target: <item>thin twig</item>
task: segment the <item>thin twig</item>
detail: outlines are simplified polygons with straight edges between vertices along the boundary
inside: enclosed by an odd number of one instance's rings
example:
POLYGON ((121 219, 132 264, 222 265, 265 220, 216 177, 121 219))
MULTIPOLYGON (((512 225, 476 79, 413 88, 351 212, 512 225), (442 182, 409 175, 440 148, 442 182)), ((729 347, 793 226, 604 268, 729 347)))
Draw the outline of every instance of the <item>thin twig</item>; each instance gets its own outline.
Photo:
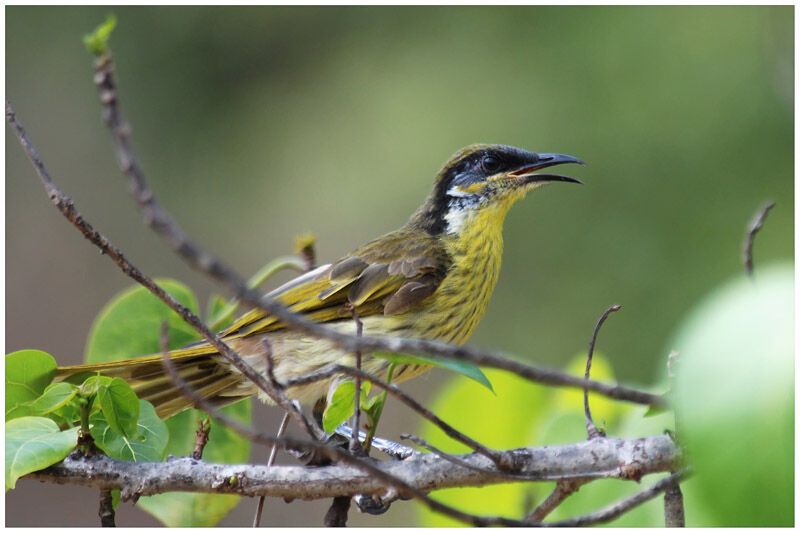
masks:
MULTIPOLYGON (((277 403, 283 407, 280 400, 264 377, 249 365, 233 350, 207 327, 205 323, 190 310, 181 304, 126 259, 120 250, 91 226, 76 209, 72 200, 65 195, 54 183, 21 124, 17 120, 13 109, 7 100, 6 105, 6 117, 37 172, 50 199, 66 218, 91 242, 96 246, 127 275, 146 288, 166 304, 199 333, 235 368, 254 383, 277 403)), ((301 426, 311 435, 322 437, 324 433, 320 428, 305 418, 295 406, 289 410, 301 426)))
MULTIPOLYGON (((599 330, 611 312, 617 312, 621 307, 620 305, 613 305, 607 308, 596 324, 589 344, 589 350, 588 352, 584 378, 588 381, 590 376, 590 372, 594 348, 599 330)), ((584 388, 583 394, 584 398, 584 410, 587 433, 589 439, 605 436, 605 433, 597 428, 593 420, 589 406, 588 389, 584 388)))
POLYGON ((747 276, 752 276, 753 272, 753 259, 752 254, 754 239, 756 234, 762 227, 768 213, 775 205, 775 201, 768 201, 763 205, 755 216, 750 224, 746 235, 743 253, 743 262, 747 276))
POLYGON ((100 518, 102 527, 116 527, 115 520, 115 511, 113 506, 112 489, 108 488, 101 488, 100 492, 99 509, 98 514, 100 518))
MULTIPOLYGON (((204 449, 208 442, 211 427, 210 420, 207 416, 205 420, 201 419, 198 420, 198 428, 195 433, 195 445, 190 457, 196 460, 201 460, 204 449)), ((165 358, 169 356, 169 328, 168 323, 165 319, 161 324, 160 329, 160 342, 161 352, 165 358)))
POLYGON ((688 469, 683 469, 661 480, 647 488, 629 497, 596 512, 578 517, 551 523, 541 524, 552 527, 580 527, 608 522, 620 516, 626 512, 654 498, 671 487, 675 485, 687 477, 688 473, 688 469))
POLYGON ((132 148, 130 138, 132 129, 128 122, 121 115, 118 104, 118 96, 113 78, 113 62, 110 54, 103 54, 96 59, 94 82, 97 87, 102 107, 102 117, 110 131, 120 169, 128 178, 131 192, 143 213, 145 223, 161 234, 177 253, 197 269, 208 274, 217 280, 229 282, 235 280, 236 284, 245 287, 246 281, 216 257, 195 245, 166 211, 162 209, 146 180, 132 148))
POLYGON ((531 479, 532 477, 499 470, 479 467, 469 463, 455 455, 449 454, 434 446, 421 437, 406 433, 400 435, 401 439, 409 440, 426 449, 445 460, 459 466, 488 475, 501 477, 510 479, 525 480, 531 479))
POLYGON ((374 385, 386 391, 441 429, 450 437, 464 444, 480 454, 492 460, 500 469, 507 470, 513 465, 513 461, 500 452, 487 447, 457 430, 407 394, 394 384, 389 383, 371 374, 347 366, 335 365, 325 371, 318 373, 293 379, 286 383, 287 387, 315 382, 327 379, 338 374, 344 374, 352 376, 359 375, 361 379, 369 381, 374 385))
MULTIPOLYGON (((357 374, 354 380, 355 389, 354 394, 354 412, 352 422, 353 433, 350 440, 349 447, 350 451, 356 454, 365 453, 358 438, 360 427, 360 418, 361 380, 361 376, 357 374)), ((354 306, 352 306, 352 316, 356 326, 356 336, 361 338, 363 331, 363 325, 354 306)), ((362 354, 360 350, 355 351, 355 368, 361 371, 361 366, 362 354)), ((340 508, 344 508, 343 504, 340 504, 340 508)), ((345 510, 345 521, 346 519, 346 508, 345 510)), ((347 508, 350 507, 348 502, 347 508)))
MULTIPOLYGON (((254 518, 253 527, 259 527, 266 496, 260 495, 258 503, 256 513, 254 518)), ((283 435, 288 425, 289 417, 288 413, 285 412, 276 435, 279 439, 283 435)), ((277 443, 272 445, 266 466, 270 467, 273 465, 277 454, 278 447, 277 443)))
POLYGON ((211 425, 210 420, 207 416, 204 421, 202 418, 198 420, 198 429, 195 433, 195 446, 191 455, 192 458, 198 460, 202 459, 204 449, 208 442, 211 425))
POLYGON ((587 481, 578 479, 567 479, 558 481, 555 488, 547 498, 535 509, 525 517, 525 521, 540 522, 568 497, 578 490, 587 481))

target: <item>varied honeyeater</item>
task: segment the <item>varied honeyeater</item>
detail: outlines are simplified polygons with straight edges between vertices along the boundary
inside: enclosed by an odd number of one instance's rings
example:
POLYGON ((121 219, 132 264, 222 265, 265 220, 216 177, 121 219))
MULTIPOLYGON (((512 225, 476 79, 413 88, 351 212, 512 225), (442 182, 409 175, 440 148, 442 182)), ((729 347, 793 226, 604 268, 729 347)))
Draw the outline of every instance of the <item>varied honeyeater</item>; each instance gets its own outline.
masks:
MULTIPOLYGON (((323 265, 284 284, 268 294, 293 311, 342 332, 355 333, 354 309, 362 322, 364 335, 420 338, 462 345, 482 318, 498 277, 502 252, 502 225, 510 206, 529 191, 551 181, 582 183, 571 177, 537 172, 547 167, 567 163, 584 163, 575 157, 553 153, 536 153, 509 146, 474 144, 455 153, 436 175, 433 191, 403 227, 370 242, 331 264, 323 265)), ((243 315, 221 333, 221 337, 253 367, 266 373, 265 351, 269 345, 274 375, 279 382, 325 370, 333 365, 355 365, 355 354, 343 352, 329 341, 291 330, 266 312, 255 309, 243 315)), ((258 394, 256 386, 236 370, 209 344, 202 342, 169 352, 180 375, 202 396, 220 406, 258 394)), ((163 368, 160 354, 109 363, 60 367, 56 376, 59 380, 87 371, 125 379, 140 398, 153 403, 160 417, 168 417, 192 406, 190 401, 175 387, 163 368)), ((322 406, 344 377, 334 377, 329 380, 288 388, 287 395, 309 405, 322 406)), ((395 367, 392 382, 404 381, 429 369, 428 365, 406 364, 395 367)), ((364 355, 361 369, 383 378, 390 364, 387 360, 364 355)))

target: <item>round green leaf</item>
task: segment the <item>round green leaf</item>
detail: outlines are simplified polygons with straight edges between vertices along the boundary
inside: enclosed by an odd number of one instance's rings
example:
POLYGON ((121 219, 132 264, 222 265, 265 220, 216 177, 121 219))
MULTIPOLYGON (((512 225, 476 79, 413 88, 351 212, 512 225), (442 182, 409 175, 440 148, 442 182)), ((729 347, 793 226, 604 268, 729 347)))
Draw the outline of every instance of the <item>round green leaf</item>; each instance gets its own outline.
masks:
POLYGON ((61 461, 77 445, 77 427, 64 431, 60 431, 56 423, 48 418, 38 417, 22 417, 6 422, 5 428, 5 478, 6 490, 13 489, 18 478, 28 473, 40 470, 61 461))
POLYGON ((674 396, 679 440, 687 446, 687 453, 695 472, 693 479, 700 500, 693 504, 701 506, 715 519, 712 526, 791 526, 794 520, 794 273, 791 265, 757 269, 753 279, 742 277, 726 284, 704 299, 683 321, 673 343, 669 347, 679 351, 674 396))
POLYGON ((127 437, 115 431, 108 423, 103 415, 96 411, 90 417, 91 428, 90 432, 96 444, 104 453, 110 457, 122 460, 141 462, 157 462, 163 459, 169 435, 165 423, 158 417, 152 404, 140 399, 140 413, 137 425, 137 432, 131 437, 127 437))
POLYGON ((30 410, 19 407, 25 403, 34 400, 42 394, 55 375, 57 365, 55 359, 48 353, 38 350, 21 350, 6 355, 5 378, 5 399, 6 419, 24 415, 23 410, 29 412, 30 410))
MULTIPOLYGON (((176 348, 199 339, 199 335, 176 313, 142 287, 137 286, 126 290, 116 296, 103 308, 92 326, 87 344, 86 361, 90 363, 106 362, 161 352, 161 324, 166 321, 168 326, 168 335, 171 348, 176 348)), ((197 302, 191 290, 180 282, 160 278, 157 283, 184 306, 197 313, 197 302)))

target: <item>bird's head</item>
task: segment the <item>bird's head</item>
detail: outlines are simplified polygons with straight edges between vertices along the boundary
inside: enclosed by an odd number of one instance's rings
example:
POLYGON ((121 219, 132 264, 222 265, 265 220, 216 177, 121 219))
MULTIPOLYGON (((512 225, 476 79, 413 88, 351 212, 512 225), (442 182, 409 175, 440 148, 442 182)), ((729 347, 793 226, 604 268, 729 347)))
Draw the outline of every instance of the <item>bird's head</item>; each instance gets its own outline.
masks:
POLYGON ((458 232, 472 215, 490 208, 502 219, 510 206, 529 191, 544 184, 558 181, 576 183, 583 183, 576 179, 558 174, 542 173, 542 169, 565 163, 577 163, 583 165, 582 161, 572 156, 554 153, 536 153, 509 146, 481 144, 473 144, 454 154, 437 175, 434 190, 423 205, 412 218, 411 222, 418 224, 433 234, 458 232))

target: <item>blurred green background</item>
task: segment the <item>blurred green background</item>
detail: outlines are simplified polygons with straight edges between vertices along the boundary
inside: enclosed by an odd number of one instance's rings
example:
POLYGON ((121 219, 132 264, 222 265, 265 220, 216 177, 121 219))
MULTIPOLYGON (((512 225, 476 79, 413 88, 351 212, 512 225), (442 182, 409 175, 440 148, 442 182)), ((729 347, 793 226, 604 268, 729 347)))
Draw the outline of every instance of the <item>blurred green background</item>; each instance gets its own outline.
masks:
MULTIPOLYGON (((618 380, 636 385, 660 381, 672 331, 689 308, 714 286, 740 271, 743 234, 752 215, 768 198, 777 202, 754 246, 756 265, 793 257, 793 7, 292 7, 112 8, 120 20, 111 41, 123 111, 134 126, 134 145, 159 200, 196 240, 248 276, 272 257, 290 251, 294 235, 310 230, 318 235, 318 259, 327 263, 372 238, 400 226, 427 195, 439 166, 457 149, 474 142, 500 143, 581 157, 589 166, 569 169, 586 187, 545 187, 514 208, 506 221, 504 264, 492 302, 470 344, 500 349, 532 362, 560 367, 586 347, 596 317, 611 303, 624 305, 603 330, 600 342, 618 380)), ((117 169, 92 82, 91 60, 79 40, 112 10, 101 7, 7 7, 6 12, 6 93, 55 179, 88 218, 148 274, 179 278, 206 297, 215 287, 176 258, 159 238, 146 229, 117 169)), ((79 363, 91 321, 109 298, 130 283, 53 210, 17 142, 6 132, 6 352, 28 347, 47 350, 63 363, 79 363)), ((6 496, 6 525, 96 525, 96 491, 23 482, 6 496), (45 515, 30 502, 44 495, 54 507, 45 515)), ((328 502, 298 503, 268 502, 265 524, 319 525, 328 502)), ((418 426, 415 417, 389 404, 383 428, 389 438, 418 426)), ((456 379, 438 369, 404 386, 423 400, 430 399, 442 380, 456 379)), ((351 524, 409 525, 401 503, 378 519, 351 512, 351 524)), ((118 515, 120 525, 156 525, 145 513, 123 504, 118 515)), ((221 524, 248 524, 255 504, 247 500, 221 524)), ((280 415, 266 408, 258 417, 265 427, 274 427, 280 415)))

